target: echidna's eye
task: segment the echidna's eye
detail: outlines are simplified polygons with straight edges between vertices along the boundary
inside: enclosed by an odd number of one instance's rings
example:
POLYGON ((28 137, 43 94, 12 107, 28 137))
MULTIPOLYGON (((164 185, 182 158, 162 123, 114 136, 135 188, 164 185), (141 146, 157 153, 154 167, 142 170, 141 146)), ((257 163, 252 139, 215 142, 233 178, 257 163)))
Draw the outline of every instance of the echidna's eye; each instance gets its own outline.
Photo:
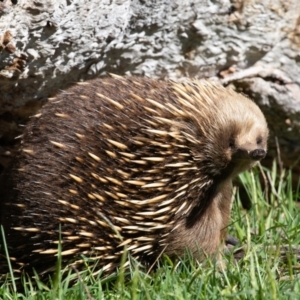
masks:
POLYGON ((229 143, 229 147, 231 148, 235 148, 235 142, 234 138, 230 138, 229 143))
POLYGON ((258 137, 256 141, 257 145, 261 145, 262 141, 262 137, 258 137))

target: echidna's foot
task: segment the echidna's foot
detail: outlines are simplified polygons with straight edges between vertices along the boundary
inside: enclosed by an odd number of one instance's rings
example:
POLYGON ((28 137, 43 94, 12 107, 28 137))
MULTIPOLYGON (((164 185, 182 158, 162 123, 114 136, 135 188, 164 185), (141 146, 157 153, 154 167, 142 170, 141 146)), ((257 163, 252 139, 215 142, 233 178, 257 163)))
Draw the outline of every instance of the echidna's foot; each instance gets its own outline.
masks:
POLYGON ((229 235, 229 237, 228 235, 225 241, 226 247, 233 247, 239 244, 240 243, 238 239, 234 237, 229 235))
POLYGON ((228 235, 225 241, 224 253, 225 255, 229 255, 233 254, 235 260, 237 261, 244 257, 245 252, 244 250, 245 246, 240 244, 240 241, 236 238, 232 236, 228 235))

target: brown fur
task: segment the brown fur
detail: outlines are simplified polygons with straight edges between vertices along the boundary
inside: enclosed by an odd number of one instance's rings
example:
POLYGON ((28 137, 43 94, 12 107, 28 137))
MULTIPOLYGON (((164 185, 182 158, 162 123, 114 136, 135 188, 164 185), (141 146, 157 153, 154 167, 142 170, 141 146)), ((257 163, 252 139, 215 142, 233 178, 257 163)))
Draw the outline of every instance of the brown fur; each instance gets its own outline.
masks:
POLYGON ((32 120, 25 129, 19 154, 15 164, 6 177, 1 196, 1 221, 5 229, 7 243, 15 268, 29 270, 33 267, 41 273, 51 270, 55 263, 59 237, 59 223, 61 227, 61 237, 64 266, 73 260, 81 261, 81 254, 99 261, 98 270, 102 267, 108 272, 113 271, 120 261, 125 244, 130 254, 143 263, 150 266, 163 251, 171 256, 184 254, 185 249, 189 249, 196 259, 203 259, 203 253, 214 256, 223 246, 231 211, 231 182, 233 177, 252 166, 265 155, 268 132, 266 122, 260 110, 251 100, 217 85, 204 81, 191 81, 185 84, 162 82, 144 78, 109 78, 95 80, 77 85, 50 100, 32 120))

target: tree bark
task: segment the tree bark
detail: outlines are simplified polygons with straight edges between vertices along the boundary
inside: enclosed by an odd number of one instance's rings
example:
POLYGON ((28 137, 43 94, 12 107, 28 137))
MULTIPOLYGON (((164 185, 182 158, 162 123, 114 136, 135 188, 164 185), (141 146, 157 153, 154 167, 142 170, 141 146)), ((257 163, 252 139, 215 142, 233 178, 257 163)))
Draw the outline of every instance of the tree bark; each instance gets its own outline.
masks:
MULTIPOLYGON (((105 75, 109 72, 120 74, 147 76, 162 79, 182 80, 187 77, 202 78, 212 78, 220 81, 225 85, 234 85, 237 90, 246 94, 259 104, 266 116, 270 127, 270 144, 269 158, 273 159, 280 148, 283 162, 287 166, 291 166, 300 156, 300 0, 188 0, 182 1, 156 0, 73 0, 5 0, 0 2, 0 138, 2 143, 10 141, 23 130, 19 125, 24 123, 47 99, 75 82, 105 75)), ((298 162, 295 168, 299 175, 300 167, 298 162)))

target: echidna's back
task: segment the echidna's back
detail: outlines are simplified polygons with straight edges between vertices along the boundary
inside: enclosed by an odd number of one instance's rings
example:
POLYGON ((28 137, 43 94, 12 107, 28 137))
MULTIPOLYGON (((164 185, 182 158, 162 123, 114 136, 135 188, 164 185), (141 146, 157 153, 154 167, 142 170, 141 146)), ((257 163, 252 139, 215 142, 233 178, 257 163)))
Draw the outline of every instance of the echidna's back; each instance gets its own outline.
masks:
MULTIPOLYGON (((165 155, 172 150, 170 146, 156 147, 151 133, 146 132, 151 120, 151 114, 158 114, 163 111, 161 117, 170 118, 170 113, 150 103, 146 108, 142 98, 154 99, 163 106, 165 101, 173 102, 165 83, 144 79, 130 79, 117 81, 112 79, 102 79, 80 84, 52 99, 43 108, 28 124, 23 135, 20 150, 14 165, 5 176, 5 190, 2 195, 2 219, 8 244, 9 254, 18 267, 26 268, 27 264, 40 272, 55 265, 58 243, 61 235, 63 256, 67 262, 71 258, 81 259, 77 254, 93 257, 112 268, 114 264, 118 264, 123 247, 116 231, 125 233, 124 227, 128 227, 125 237, 129 240, 138 235, 138 223, 152 222, 150 227, 142 229, 148 237, 139 243, 140 248, 150 243, 155 244, 156 236, 168 222, 168 217, 155 223, 151 214, 134 215, 142 208, 134 202, 155 197, 164 198, 163 184, 157 189, 140 189, 138 181, 143 177, 143 185, 161 180, 163 175, 163 165, 172 160, 169 153, 164 161, 151 161, 151 157, 165 155), (147 143, 147 139, 151 139, 154 145, 147 143), (149 230, 159 224, 161 228, 149 230), (125 183, 127 179, 137 184, 125 183)), ((171 137, 162 136, 163 144, 176 141, 171 137)), ((151 211, 157 210, 158 200, 155 206, 149 204, 147 209, 151 211)), ((164 125, 160 125, 155 129, 164 131, 164 125)), ((176 182, 179 178, 174 176, 169 183, 176 182)), ((155 142, 161 143, 158 137, 155 142)))

